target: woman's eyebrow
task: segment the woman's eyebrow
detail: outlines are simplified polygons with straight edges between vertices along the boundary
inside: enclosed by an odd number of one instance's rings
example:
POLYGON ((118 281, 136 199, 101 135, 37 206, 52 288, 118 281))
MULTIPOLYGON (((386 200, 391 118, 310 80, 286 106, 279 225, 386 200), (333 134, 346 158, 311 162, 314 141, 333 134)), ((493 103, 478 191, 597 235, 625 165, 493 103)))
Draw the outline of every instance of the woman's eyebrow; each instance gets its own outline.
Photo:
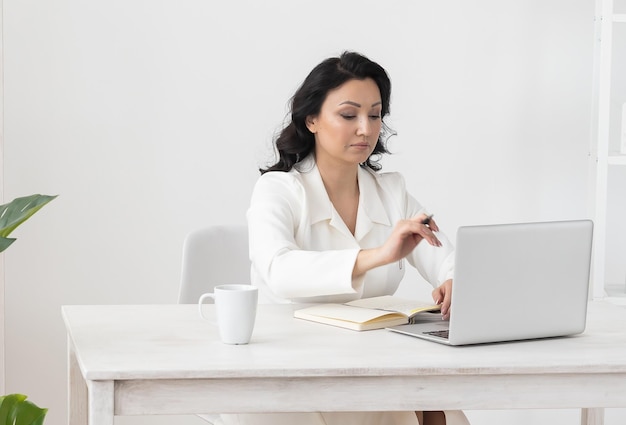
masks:
MULTIPOLYGON (((360 108, 362 105, 358 103, 351 101, 346 101, 342 102, 338 105, 342 105, 346 104, 360 108)), ((372 104, 371 107, 377 106, 383 103, 380 101, 379 101, 372 104)))

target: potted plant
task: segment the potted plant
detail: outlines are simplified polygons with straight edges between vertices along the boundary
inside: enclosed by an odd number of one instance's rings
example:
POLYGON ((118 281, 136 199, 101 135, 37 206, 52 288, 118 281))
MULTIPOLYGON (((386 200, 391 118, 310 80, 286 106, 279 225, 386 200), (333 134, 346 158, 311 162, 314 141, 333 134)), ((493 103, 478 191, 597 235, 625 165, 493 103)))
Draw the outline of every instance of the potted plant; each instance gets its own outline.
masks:
MULTIPOLYGON (((8 237, 11 232, 34 214, 45 205, 57 196, 53 196, 36 194, 30 196, 17 198, 7 204, 0 205, 0 252, 2 252, 10 246, 16 239, 8 237)), ((0 425, 42 425, 48 409, 39 407, 30 401, 26 400, 27 396, 20 394, 8 394, 10 395, 0 396, 0 425)))

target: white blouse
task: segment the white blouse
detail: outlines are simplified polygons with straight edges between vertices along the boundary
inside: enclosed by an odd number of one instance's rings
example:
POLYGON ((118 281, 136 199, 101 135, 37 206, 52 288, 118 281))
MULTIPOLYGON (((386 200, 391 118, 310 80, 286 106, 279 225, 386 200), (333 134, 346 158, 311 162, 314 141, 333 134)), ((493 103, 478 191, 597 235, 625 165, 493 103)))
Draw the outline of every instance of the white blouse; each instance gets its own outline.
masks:
MULTIPOLYGON (((399 173, 381 173, 360 167, 357 175, 360 193, 355 234, 351 233, 331 203, 312 155, 289 172, 268 172, 262 175, 255 186, 247 215, 249 234, 252 284, 258 286, 264 302, 344 302, 358 298, 394 294, 404 274, 404 260, 370 270, 353 285, 352 272, 359 250, 381 246, 387 239, 398 221, 427 211, 406 191, 404 179, 399 173)), ((406 259, 434 287, 453 277, 454 265, 453 246, 443 233, 436 234, 444 246, 434 247, 423 240, 406 259)))

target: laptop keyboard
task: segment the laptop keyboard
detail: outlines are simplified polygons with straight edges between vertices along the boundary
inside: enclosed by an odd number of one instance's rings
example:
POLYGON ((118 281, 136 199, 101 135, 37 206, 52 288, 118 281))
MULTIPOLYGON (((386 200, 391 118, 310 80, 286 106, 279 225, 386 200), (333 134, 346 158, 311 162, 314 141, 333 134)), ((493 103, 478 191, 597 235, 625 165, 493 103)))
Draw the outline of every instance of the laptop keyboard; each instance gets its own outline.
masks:
POLYGON ((449 331, 450 330, 446 329, 445 330, 441 330, 425 332, 423 334, 430 335, 446 339, 448 339, 449 331))

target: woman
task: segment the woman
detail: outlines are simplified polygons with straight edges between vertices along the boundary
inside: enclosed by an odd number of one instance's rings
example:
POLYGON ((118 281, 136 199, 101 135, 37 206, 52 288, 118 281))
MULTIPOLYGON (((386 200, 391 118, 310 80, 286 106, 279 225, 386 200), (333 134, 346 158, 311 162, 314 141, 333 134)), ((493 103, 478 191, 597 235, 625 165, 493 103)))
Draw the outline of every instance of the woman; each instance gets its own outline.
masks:
MULTIPOLYGON (((259 287, 263 296, 275 302, 344 302, 359 298, 391 294, 395 292, 404 273, 404 259, 419 270, 422 276, 434 286, 433 299, 442 305, 443 318, 449 317, 453 267, 453 248, 421 205, 406 192, 403 177, 397 173, 381 173, 376 158, 387 151, 384 144, 388 131, 383 122, 389 111, 391 84, 384 68, 360 54, 347 52, 338 57, 325 60, 312 70, 292 99, 291 121, 276 140, 278 162, 261 171, 262 175, 255 187, 248 215, 253 284, 259 287)), ((251 424, 279 423, 318 424, 426 424, 453 423, 451 414, 465 420, 461 412, 356 412, 352 413, 332 413, 223 416, 226 423, 251 424)))

